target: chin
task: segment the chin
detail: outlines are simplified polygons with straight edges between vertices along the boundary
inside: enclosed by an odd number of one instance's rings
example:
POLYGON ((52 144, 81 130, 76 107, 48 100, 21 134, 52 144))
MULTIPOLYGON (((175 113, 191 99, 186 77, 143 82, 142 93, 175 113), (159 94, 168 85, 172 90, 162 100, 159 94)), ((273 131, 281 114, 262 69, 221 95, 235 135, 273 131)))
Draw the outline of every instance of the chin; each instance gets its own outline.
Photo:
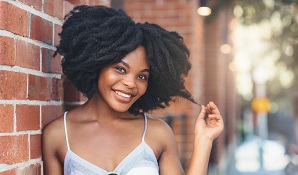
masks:
POLYGON ((116 105, 112 107, 113 110, 120 113, 128 112, 128 111, 131 106, 127 106, 129 107, 125 106, 117 105, 116 107, 116 105))

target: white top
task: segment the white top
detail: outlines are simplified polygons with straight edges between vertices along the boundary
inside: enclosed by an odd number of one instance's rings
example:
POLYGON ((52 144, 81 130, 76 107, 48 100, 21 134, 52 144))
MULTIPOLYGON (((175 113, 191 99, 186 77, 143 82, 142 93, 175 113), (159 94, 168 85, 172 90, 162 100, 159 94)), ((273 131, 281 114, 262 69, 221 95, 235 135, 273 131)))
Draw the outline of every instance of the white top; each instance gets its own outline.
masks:
POLYGON ((159 169, 157 160, 153 151, 150 147, 145 141, 145 136, 147 128, 147 117, 148 116, 144 115, 145 123, 144 131, 141 143, 128 155, 120 162, 113 172, 109 172, 93 164, 82 158, 78 155, 71 151, 69 146, 66 121, 66 117, 67 111, 64 114, 64 126, 68 151, 67 151, 64 162, 64 175, 107 175, 111 174, 126 175, 159 175, 159 169))

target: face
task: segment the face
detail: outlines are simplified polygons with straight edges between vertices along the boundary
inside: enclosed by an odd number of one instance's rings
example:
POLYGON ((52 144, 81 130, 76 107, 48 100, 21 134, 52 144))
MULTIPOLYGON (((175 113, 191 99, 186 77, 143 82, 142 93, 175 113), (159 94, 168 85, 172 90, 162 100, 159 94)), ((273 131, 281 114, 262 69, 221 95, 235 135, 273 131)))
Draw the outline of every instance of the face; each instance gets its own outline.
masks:
POLYGON ((137 99, 138 99, 146 92, 148 83, 149 73, 149 65, 146 56, 144 47, 140 46, 138 48, 128 54, 123 58, 121 62, 108 66, 101 70, 99 74, 98 85, 98 89, 101 97, 104 103, 113 110, 119 112, 126 112, 137 99))

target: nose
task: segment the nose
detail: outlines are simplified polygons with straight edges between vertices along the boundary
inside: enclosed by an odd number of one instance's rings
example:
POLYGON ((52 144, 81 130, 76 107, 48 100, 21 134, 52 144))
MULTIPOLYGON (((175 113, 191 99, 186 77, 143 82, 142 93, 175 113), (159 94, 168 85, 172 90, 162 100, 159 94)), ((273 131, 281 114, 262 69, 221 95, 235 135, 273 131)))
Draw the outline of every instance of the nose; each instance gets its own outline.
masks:
POLYGON ((123 79, 122 84, 123 82, 123 85, 130 89, 137 87, 136 86, 135 81, 133 77, 125 77, 127 78, 123 79))

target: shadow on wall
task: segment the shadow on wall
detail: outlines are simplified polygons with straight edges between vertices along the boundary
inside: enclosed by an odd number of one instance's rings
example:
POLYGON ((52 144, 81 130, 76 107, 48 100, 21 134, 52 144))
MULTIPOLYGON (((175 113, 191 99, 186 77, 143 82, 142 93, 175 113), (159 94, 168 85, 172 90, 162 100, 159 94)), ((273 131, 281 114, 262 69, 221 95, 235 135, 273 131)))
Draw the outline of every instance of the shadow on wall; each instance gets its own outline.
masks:
POLYGON ((86 97, 80 92, 77 89, 72 82, 68 79, 64 77, 63 79, 64 95, 64 110, 67 111, 68 111, 80 105, 81 105, 87 101, 87 97, 86 97))

